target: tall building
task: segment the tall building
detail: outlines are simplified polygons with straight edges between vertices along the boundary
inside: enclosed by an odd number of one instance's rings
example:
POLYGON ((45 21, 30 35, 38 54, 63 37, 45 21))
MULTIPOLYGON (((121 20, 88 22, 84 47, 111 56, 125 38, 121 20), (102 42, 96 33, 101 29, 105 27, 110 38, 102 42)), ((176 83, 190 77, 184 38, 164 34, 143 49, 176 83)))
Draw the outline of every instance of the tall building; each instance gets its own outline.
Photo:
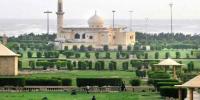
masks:
POLYGON ((104 45, 108 45, 109 49, 117 49, 118 45, 122 45, 123 49, 126 49, 128 45, 134 45, 135 43, 135 32, 127 32, 124 27, 115 27, 113 28, 104 26, 104 19, 95 13, 88 21, 88 27, 63 27, 63 20, 64 16, 63 7, 63 0, 58 0, 57 22, 57 37, 55 41, 56 45, 62 49, 66 46, 68 46, 68 48, 71 48, 76 45, 77 47, 81 47, 79 46, 83 45, 86 47, 91 46, 96 49, 102 49, 104 45))

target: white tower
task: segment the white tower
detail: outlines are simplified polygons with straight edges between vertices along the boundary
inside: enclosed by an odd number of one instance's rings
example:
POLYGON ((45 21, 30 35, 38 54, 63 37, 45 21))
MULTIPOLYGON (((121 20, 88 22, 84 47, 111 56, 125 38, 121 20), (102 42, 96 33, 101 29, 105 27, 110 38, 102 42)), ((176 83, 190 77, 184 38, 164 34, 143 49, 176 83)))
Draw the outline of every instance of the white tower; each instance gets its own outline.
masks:
POLYGON ((57 14, 57 33, 61 33, 61 31, 63 27, 63 23, 64 19, 63 14, 64 16, 63 7, 63 0, 58 0, 58 10, 56 14, 57 14))

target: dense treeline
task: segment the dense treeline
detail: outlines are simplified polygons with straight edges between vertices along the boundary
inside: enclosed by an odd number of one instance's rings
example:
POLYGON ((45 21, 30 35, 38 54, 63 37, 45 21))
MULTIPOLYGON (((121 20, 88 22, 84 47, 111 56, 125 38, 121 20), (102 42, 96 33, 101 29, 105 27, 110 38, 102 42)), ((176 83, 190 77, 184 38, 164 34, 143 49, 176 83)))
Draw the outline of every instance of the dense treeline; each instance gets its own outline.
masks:
POLYGON ((24 34, 17 36, 19 37, 16 37, 12 36, 14 37, 9 37, 9 41, 12 42, 25 42, 30 43, 31 42, 38 43, 50 41, 54 41, 56 37, 56 34, 37 34, 31 33, 29 34, 24 34))
POLYGON ((149 43, 151 43, 155 41, 157 42, 166 43, 166 42, 169 43, 179 42, 186 43, 193 43, 197 44, 200 43, 200 34, 196 34, 192 35, 190 34, 176 33, 177 34, 171 33, 167 33, 151 34, 147 34, 139 32, 136 32, 136 37, 137 41, 142 42, 140 43, 147 41, 149 43))

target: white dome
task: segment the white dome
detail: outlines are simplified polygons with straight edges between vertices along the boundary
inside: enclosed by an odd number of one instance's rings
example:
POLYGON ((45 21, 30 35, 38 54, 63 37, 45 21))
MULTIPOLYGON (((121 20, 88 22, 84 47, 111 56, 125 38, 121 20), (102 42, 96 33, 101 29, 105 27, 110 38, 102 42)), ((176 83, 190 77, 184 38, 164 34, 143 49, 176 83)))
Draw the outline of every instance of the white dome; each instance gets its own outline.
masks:
POLYGON ((99 16, 95 13, 95 15, 91 17, 88 21, 89 27, 94 28, 102 28, 104 25, 104 19, 103 18, 99 16))

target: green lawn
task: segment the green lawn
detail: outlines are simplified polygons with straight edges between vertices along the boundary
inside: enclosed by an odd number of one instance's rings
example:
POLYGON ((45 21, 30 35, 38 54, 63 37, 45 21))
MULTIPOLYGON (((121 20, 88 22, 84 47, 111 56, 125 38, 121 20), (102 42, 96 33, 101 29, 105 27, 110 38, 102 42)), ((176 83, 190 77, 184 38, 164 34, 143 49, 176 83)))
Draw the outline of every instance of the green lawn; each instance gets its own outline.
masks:
POLYGON ((91 100, 92 96, 96 95, 96 100, 162 100, 158 93, 139 93, 127 92, 107 93, 92 93, 88 94, 84 93, 77 93, 77 95, 73 96, 68 92, 25 92, 27 93, 24 92, 20 93, 0 93, 0 100, 42 100, 42 98, 47 97, 48 99, 49 100, 91 100))
POLYGON ((59 72, 55 72, 49 73, 51 72, 45 73, 37 73, 26 75, 21 75, 19 76, 23 76, 27 78, 35 77, 50 78, 54 77, 61 78, 72 78, 73 80, 73 85, 77 84, 76 83, 75 81, 77 77, 80 78, 122 78, 125 82, 126 80, 126 84, 128 84, 130 79, 135 78, 136 78, 135 72, 119 71, 87 71, 89 70, 85 71, 80 71, 74 70, 76 71, 67 71, 59 72))

